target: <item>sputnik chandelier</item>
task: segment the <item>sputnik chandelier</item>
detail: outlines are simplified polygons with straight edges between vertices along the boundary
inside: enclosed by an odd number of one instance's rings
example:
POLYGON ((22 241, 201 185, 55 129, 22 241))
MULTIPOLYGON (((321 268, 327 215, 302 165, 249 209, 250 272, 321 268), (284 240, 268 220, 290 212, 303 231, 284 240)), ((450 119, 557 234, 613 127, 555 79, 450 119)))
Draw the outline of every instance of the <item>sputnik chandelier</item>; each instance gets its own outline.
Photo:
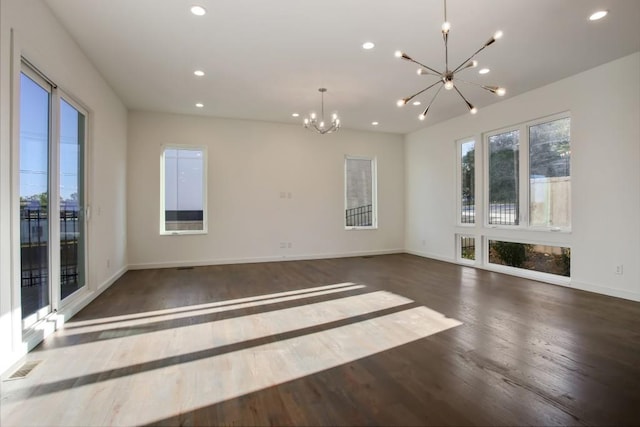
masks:
POLYGON ((447 13, 446 0, 444 0, 444 22, 441 27, 445 50, 445 67, 444 71, 438 71, 415 60, 405 53, 400 51, 396 51, 395 56, 416 64, 421 67, 417 70, 417 75, 434 76, 438 78, 434 83, 408 97, 397 101, 397 105, 401 107, 405 105, 414 98, 434 87, 440 85, 429 103, 423 113, 418 116, 420 120, 424 120, 430 108, 439 94, 443 87, 447 90, 454 89, 464 101, 469 109, 471 114, 477 114, 477 109, 464 96, 457 87, 456 83, 460 82, 477 86, 486 90, 499 96, 504 96, 506 92, 504 88, 496 86, 487 86, 464 80, 458 77, 458 73, 469 68, 477 67, 478 63, 474 58, 476 55, 502 37, 502 32, 498 31, 479 49, 454 69, 449 69, 448 50, 448 39, 451 26, 447 19, 447 13))
POLYGON ((328 90, 325 88, 319 88, 318 90, 321 94, 322 99, 320 121, 318 121, 318 118, 315 113, 311 113, 309 117, 304 119, 304 127, 308 129, 312 129, 319 133, 323 135, 337 131, 340 128, 341 124, 337 114, 333 112, 331 121, 328 126, 325 121, 324 114, 324 94, 328 90))

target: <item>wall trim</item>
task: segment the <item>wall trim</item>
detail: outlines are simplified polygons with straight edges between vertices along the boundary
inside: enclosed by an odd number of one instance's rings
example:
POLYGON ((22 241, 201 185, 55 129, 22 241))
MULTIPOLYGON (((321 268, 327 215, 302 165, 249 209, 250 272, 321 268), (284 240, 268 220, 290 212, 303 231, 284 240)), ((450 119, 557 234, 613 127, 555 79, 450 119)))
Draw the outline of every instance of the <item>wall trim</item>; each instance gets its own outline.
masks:
POLYGON ((303 255, 291 255, 262 257, 242 258, 224 258, 208 260, 194 261, 174 261, 155 263, 149 263, 129 264, 129 270, 135 270, 154 269, 184 267, 193 267, 214 265, 239 264, 291 261, 320 259, 343 258, 363 256, 385 255, 405 253, 405 249, 389 249, 385 250, 365 251, 359 251, 339 253, 311 254, 303 255))

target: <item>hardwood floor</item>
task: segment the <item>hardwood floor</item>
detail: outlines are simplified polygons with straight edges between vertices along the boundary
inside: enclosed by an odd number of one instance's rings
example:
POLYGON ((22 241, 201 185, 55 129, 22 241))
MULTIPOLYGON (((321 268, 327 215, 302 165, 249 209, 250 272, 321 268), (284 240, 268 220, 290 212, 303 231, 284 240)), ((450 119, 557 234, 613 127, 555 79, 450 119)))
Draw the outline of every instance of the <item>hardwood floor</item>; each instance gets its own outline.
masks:
POLYGON ((137 271, 129 272, 26 357, 42 361, 26 379, 2 382, 1 426, 46 425, 540 425, 640 425, 640 304, 628 301, 403 254, 372 257, 137 271))

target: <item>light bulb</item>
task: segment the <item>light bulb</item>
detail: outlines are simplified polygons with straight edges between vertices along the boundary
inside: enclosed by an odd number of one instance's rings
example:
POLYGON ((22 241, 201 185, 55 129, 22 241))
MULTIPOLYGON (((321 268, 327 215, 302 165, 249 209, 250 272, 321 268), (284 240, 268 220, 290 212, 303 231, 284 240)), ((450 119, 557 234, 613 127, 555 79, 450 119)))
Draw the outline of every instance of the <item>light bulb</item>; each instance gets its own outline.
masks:
POLYGON ((332 121, 336 121, 337 119, 337 114, 334 113, 332 116, 332 121))
POLYGON ((309 119, 307 118, 304 119, 304 124, 307 125, 309 124, 309 119))
POLYGON ((493 38, 496 40, 500 39, 503 35, 503 32, 499 30, 494 33, 493 38))
POLYGON ((476 114, 478 111, 479 110, 475 107, 473 107, 470 109, 470 113, 472 114, 476 114))
POLYGON ((402 51, 398 50, 394 52, 396 53, 394 54, 396 58, 401 58, 403 54, 402 51))
POLYGON ((316 115, 315 113, 311 113, 310 117, 313 121, 314 120, 316 119, 316 115))
POLYGON ((500 87, 496 90, 496 94, 499 96, 504 96, 506 93, 506 89, 501 87, 500 87))
POLYGON ((477 67, 478 66, 478 62, 477 60, 473 60, 471 63, 470 67, 473 68, 477 67))
POLYGON ((451 90, 454 86, 454 84, 452 80, 446 80, 444 86, 445 89, 447 90, 451 90))
POLYGON ((421 114, 418 116, 419 120, 424 121, 426 117, 426 115, 422 114, 421 114))
POLYGON ((446 34, 447 33, 448 33, 451 27, 451 24, 448 22, 444 22, 442 25, 442 32, 446 34))
POLYGON ((195 70, 194 73, 195 76, 201 77, 205 75, 204 71, 200 70, 195 70))
POLYGON ((397 101, 397 105, 398 107, 402 107, 402 106, 406 105, 406 101, 405 99, 401 99, 397 101))
POLYGON ((418 74, 416 75, 421 75, 425 73, 425 72, 422 68, 418 68, 420 69, 417 69, 416 73, 418 74))
POLYGON ((324 121, 321 121, 319 126, 320 128, 324 128, 324 121))

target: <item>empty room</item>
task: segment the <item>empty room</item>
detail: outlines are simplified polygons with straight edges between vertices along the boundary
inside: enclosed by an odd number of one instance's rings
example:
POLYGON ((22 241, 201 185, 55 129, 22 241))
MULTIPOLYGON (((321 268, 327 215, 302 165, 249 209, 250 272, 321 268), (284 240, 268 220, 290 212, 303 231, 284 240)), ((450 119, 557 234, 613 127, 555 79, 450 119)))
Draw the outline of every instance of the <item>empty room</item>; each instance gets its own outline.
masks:
POLYGON ((5 426, 273 425, 277 426, 446 425, 640 425, 640 2, 636 0, 361 0, 312 2, 297 0, 0 0, 0 425, 5 426))

